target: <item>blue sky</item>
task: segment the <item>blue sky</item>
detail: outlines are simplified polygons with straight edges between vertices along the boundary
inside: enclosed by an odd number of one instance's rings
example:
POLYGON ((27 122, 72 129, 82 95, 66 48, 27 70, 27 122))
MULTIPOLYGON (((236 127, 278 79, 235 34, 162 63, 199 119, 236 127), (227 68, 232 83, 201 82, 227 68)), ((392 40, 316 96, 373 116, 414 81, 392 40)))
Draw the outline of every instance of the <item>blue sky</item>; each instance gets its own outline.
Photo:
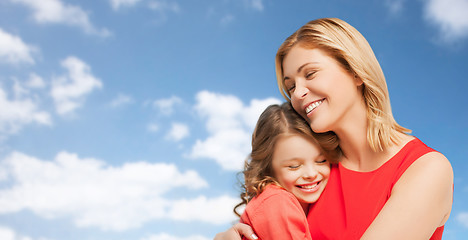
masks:
POLYGON ((204 240, 229 227, 235 219, 231 208, 239 200, 235 177, 250 149, 250 135, 259 114, 267 105, 283 101, 275 83, 274 58, 277 49, 284 39, 309 20, 324 17, 338 17, 352 24, 368 39, 386 75, 394 114, 400 124, 413 130, 413 134, 435 149, 443 153, 452 163, 455 174, 455 188, 453 210, 446 227, 444 239, 461 239, 468 234, 468 183, 467 176, 468 134, 468 96, 468 4, 468 0, 300 1, 230 0, 213 1, 129 0, 0 0, 0 239, 13 240, 98 240, 204 240))

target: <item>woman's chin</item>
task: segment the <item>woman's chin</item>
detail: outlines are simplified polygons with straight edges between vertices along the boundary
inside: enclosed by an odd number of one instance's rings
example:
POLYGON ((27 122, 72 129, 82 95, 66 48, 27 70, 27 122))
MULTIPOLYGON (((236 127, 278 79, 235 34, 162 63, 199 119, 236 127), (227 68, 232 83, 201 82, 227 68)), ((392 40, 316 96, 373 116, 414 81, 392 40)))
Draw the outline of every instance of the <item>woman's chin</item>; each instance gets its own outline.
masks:
POLYGON ((313 132, 318 133, 325 133, 330 131, 330 129, 329 128, 325 126, 321 126, 316 124, 311 123, 310 126, 313 131, 313 132))

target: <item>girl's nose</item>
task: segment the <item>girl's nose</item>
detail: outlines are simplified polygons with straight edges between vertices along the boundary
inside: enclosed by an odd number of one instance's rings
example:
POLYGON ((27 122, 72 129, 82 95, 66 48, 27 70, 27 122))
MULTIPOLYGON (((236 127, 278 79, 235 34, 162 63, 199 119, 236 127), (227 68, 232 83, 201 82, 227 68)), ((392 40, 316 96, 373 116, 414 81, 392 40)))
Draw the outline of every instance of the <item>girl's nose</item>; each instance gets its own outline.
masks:
POLYGON ((306 179, 315 179, 317 177, 318 173, 317 168, 316 170, 315 166, 311 165, 309 166, 307 166, 303 168, 304 172, 303 173, 303 178, 306 179))

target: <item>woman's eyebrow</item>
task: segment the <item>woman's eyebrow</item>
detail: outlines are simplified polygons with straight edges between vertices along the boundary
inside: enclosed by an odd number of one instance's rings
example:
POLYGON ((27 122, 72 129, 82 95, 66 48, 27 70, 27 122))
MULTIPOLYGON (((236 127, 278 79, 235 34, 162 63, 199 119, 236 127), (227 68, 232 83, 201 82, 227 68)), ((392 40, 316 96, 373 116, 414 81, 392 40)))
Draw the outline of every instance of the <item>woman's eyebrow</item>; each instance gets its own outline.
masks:
POLYGON ((297 69, 297 73, 300 73, 304 67, 308 66, 306 65, 311 65, 318 64, 318 62, 309 62, 305 63, 302 65, 297 69))
MULTIPOLYGON (((297 69, 297 73, 300 73, 304 67, 306 67, 308 65, 314 64, 318 64, 318 62, 309 62, 305 63, 302 65, 297 69)), ((283 79, 283 81, 290 79, 289 77, 285 76, 283 79)))

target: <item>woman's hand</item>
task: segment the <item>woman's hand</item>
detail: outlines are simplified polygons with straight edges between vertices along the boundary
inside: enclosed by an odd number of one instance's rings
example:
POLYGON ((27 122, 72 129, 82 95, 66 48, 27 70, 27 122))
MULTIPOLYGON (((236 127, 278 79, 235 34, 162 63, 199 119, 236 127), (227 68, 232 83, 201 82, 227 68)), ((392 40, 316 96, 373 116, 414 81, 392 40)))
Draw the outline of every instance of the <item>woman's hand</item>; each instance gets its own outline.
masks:
POLYGON ((253 231, 253 230, 249 225, 241 223, 237 223, 225 232, 219 233, 215 236, 214 240, 241 240, 243 236, 250 240, 254 240, 258 239, 258 238, 253 231))

